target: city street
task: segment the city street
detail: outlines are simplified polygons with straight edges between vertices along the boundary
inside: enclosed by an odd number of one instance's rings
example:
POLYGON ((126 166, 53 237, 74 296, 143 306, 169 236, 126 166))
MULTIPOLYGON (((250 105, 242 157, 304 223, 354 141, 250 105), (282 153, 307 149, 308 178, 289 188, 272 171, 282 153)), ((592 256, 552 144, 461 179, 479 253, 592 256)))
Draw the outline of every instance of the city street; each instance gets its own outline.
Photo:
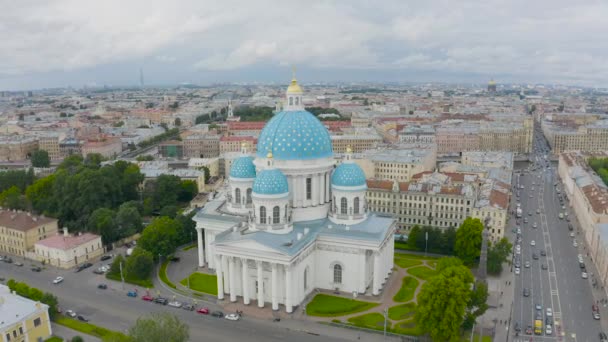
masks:
MULTIPOLYGON (((24 267, 18 267, 13 264, 0 263, 0 274, 6 281, 11 278, 25 282, 29 285, 56 294, 63 310, 71 309, 91 320, 91 323, 119 331, 125 332, 139 317, 152 312, 167 311, 177 315, 190 326, 190 340, 195 341, 308 341, 314 340, 323 341, 341 341, 361 339, 367 341, 386 341, 381 334, 370 334, 354 330, 331 327, 312 322, 283 319, 279 322, 252 319, 246 316, 236 322, 152 303, 144 301, 140 298, 133 298, 126 296, 126 291, 134 287, 129 285, 123 291, 120 283, 109 281, 102 275, 95 275, 91 272, 101 264, 97 263, 92 267, 76 274, 73 270, 61 270, 54 268, 49 268, 39 273, 32 272, 29 266, 32 262, 26 261, 24 267), (66 278, 61 284, 53 285, 52 281, 57 275, 66 278), (99 282, 108 284, 108 290, 96 289, 99 282)), ((198 306, 207 306, 211 310, 219 310, 220 306, 205 303, 198 306)), ((162 295, 172 299, 172 294, 158 286, 162 295)), ((140 296, 147 291, 139 287, 140 296)), ((157 296, 157 289, 154 289, 152 294, 157 296)), ((177 300, 189 301, 183 297, 177 300)))
MULTIPOLYGON (((514 275, 514 304, 512 312, 512 327, 518 322, 522 330, 519 336, 512 340, 528 341, 530 337, 524 334, 528 325, 534 326, 537 305, 542 306, 543 334, 533 336, 534 341, 591 341, 598 340, 598 334, 602 329, 600 321, 593 318, 591 307, 594 303, 591 287, 591 273, 588 279, 582 279, 582 272, 576 254, 585 254, 585 262, 588 270, 592 263, 586 259, 586 255, 583 251, 582 240, 578 235, 571 237, 566 218, 560 219, 559 214, 567 212, 568 200, 564 198, 564 209, 560 203, 558 191, 561 187, 557 178, 556 165, 544 159, 544 152, 539 152, 545 141, 537 140, 535 144, 536 154, 530 168, 535 171, 519 173, 515 178, 514 184, 523 185, 523 189, 519 189, 520 197, 513 196, 513 209, 520 201, 523 212, 522 218, 511 221, 511 227, 515 227, 518 221, 522 231, 521 254, 521 275, 514 275), (547 307, 553 310, 553 330, 550 335, 545 332, 547 307), (528 297, 523 296, 524 288, 530 292, 528 297), (578 249, 572 245, 575 238, 578 242, 578 249), (525 267, 526 262, 530 262, 530 268, 525 267), (547 265, 547 269, 543 269, 542 264, 547 265), (537 255, 537 261, 532 255, 537 255)), ((575 227, 573 213, 568 212, 575 227)))

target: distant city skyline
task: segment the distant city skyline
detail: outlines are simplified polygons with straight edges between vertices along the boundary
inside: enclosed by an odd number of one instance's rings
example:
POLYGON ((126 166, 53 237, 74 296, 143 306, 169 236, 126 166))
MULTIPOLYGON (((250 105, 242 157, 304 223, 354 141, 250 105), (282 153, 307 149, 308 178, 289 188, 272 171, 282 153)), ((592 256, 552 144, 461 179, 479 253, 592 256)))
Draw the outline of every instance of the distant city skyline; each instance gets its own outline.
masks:
POLYGON ((141 82, 141 69, 145 75, 145 85, 209 84, 227 82, 283 83, 291 77, 290 66, 297 65, 299 77, 303 83, 326 82, 430 82, 485 83, 491 79, 501 83, 559 84, 598 87, 608 87, 608 49, 601 43, 608 28, 608 3, 561 1, 459 1, 432 1, 416 4, 387 0, 373 6, 363 1, 336 3, 313 1, 294 3, 268 0, 259 2, 159 1, 154 4, 144 1, 110 1, 86 3, 70 0, 61 0, 48 3, 8 2, 0 14, 0 34, 3 38, 3 51, 0 55, 0 90, 23 90, 60 87, 104 86, 138 86, 141 82))

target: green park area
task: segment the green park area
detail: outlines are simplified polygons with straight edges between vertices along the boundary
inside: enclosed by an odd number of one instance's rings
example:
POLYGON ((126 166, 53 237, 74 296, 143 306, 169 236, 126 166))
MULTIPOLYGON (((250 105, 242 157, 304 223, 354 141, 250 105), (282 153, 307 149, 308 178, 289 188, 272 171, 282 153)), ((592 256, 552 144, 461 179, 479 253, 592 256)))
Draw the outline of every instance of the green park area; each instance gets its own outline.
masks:
POLYGON ((317 294, 307 306, 306 311, 307 315, 323 317, 336 317, 366 311, 378 305, 377 303, 366 302, 347 298, 323 294, 317 294))
POLYGON ((217 296, 218 291, 217 286, 217 277, 216 275, 194 272, 187 278, 181 280, 180 284, 186 287, 189 285, 191 290, 209 294, 212 295, 217 296))

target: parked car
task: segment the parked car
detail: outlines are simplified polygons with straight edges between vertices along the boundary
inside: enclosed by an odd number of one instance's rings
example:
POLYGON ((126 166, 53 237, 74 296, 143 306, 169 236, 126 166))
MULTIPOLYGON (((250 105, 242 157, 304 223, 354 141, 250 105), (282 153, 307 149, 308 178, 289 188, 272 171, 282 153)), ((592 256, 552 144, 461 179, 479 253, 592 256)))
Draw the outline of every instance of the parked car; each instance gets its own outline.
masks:
POLYGON ((238 321, 240 319, 240 315, 232 313, 227 315, 226 314, 225 319, 234 321, 238 321))
POLYGON ((154 301, 154 297, 149 295, 145 295, 141 297, 143 299, 141 300, 148 301, 154 301))
POLYGON ((91 263, 86 263, 82 265, 84 266, 82 267, 87 268, 91 267, 94 265, 91 263))
POLYGON ((534 260, 538 260, 539 258, 538 254, 534 253, 533 252, 532 256, 534 260))
POLYGON ((532 335, 533 333, 533 329, 532 325, 528 325, 526 328, 525 333, 527 335, 532 335))
POLYGON ((540 253, 541 256, 546 256, 546 251, 545 250, 541 250, 540 253))
POLYGON ((127 296, 130 297, 137 297, 137 291, 133 290, 129 291, 128 290, 127 296))
POLYGON ((607 333, 601 332, 600 331, 599 336, 600 342, 608 342, 608 335, 605 334, 607 333))
POLYGON ((215 311, 211 313, 211 316, 216 317, 220 317, 218 318, 224 317, 224 316, 223 312, 219 311, 215 311))
POLYGON ((5 263, 13 263, 13 259, 9 257, 5 257, 4 260, 5 263))
POLYGON ((549 267, 545 264, 542 264, 541 267, 542 270, 547 270, 548 268, 549 267))
POLYGON ((77 314, 72 310, 67 310, 65 313, 65 315, 73 318, 77 316, 77 314))
POLYGON ((64 278, 60 276, 58 277, 57 277, 53 280, 53 284, 58 284, 62 282, 63 282, 64 278))
POLYGON ((24 264, 20 262, 15 262, 14 265, 17 266, 22 267, 24 264))
POLYGON ((107 289, 107 285, 105 284, 100 284, 96 287, 98 287, 98 289, 103 289, 103 290, 107 289))
POLYGON ((587 279, 588 278, 588 274, 585 272, 583 272, 582 271, 581 276, 583 279, 587 279))
POLYGON ((195 305, 189 304, 184 304, 182 307, 182 309, 189 311, 193 311, 195 307, 193 306, 195 305))
POLYGON ((183 304, 181 302, 177 301, 172 301, 168 303, 169 306, 177 308, 181 308, 183 304))
POLYGON ((524 288, 523 291, 523 296, 525 297, 529 297, 530 293, 528 289, 529 288, 524 288))
POLYGON ((112 258, 113 257, 109 255, 105 255, 101 257, 100 260, 103 261, 108 260, 112 258))
POLYGON ((34 272, 41 272, 42 268, 40 267, 33 267, 30 269, 34 272))
MULTIPOLYGON (((209 314, 209 309, 207 308, 201 308, 196 311, 196 312, 200 314, 209 314)), ((219 314, 222 315, 222 313, 219 314)))
POLYGON ((154 302, 158 304, 167 305, 169 301, 168 300, 167 298, 159 297, 158 297, 154 299, 154 302))
POLYGON ((173 262, 179 262, 181 260, 180 257, 172 257, 170 260, 173 262))
POLYGON ((596 305, 592 305, 592 310, 593 318, 597 320, 600 320, 600 316, 599 307, 596 305))
POLYGON ((77 316, 78 320, 85 322, 88 322, 89 320, 83 316, 81 315, 79 315, 77 316))

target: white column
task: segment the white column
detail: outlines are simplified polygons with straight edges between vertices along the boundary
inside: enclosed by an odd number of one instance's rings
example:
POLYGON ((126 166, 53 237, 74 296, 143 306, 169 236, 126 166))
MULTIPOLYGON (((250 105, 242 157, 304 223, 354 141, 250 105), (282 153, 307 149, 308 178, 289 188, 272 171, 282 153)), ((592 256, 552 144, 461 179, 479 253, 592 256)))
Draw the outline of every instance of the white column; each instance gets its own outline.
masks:
POLYGON ((285 281, 286 285, 285 287, 286 291, 285 301, 286 311, 288 313, 292 313, 293 310, 292 305, 292 273, 291 266, 286 264, 285 269, 286 277, 285 281))
POLYGON ((219 255, 215 255, 216 273, 217 283, 218 295, 218 299, 222 300, 224 298, 224 294, 223 273, 221 259, 219 255))
POLYGON ((229 257, 228 262, 229 275, 229 279, 230 285, 229 283, 230 293, 230 301, 232 302, 236 302, 236 291, 235 270, 235 262, 234 257, 229 257))
POLYGON ((365 292, 365 283, 366 265, 366 261, 365 263, 366 257, 366 252, 365 250, 361 250, 359 254, 359 281, 358 288, 357 292, 360 294, 364 294, 365 292))
POLYGON ((203 235, 203 229, 201 228, 197 228, 198 249, 198 259, 199 267, 204 267, 205 265, 205 251, 203 245, 203 238, 202 233, 203 235))
POLYGON ((263 279, 263 264, 260 260, 256 262, 257 266, 257 272, 258 290, 257 297, 258 303, 258 307, 263 308, 264 306, 264 297, 263 292, 264 294, 263 279))
POLYGON ((272 265, 271 290, 272 306, 272 310, 278 310, 279 305, 278 302, 278 296, 279 298, 278 290, 277 265, 278 264, 274 263, 272 265))
POLYGON ((228 262, 228 258, 225 256, 221 256, 221 266, 223 271, 222 273, 224 277, 224 292, 229 294, 230 290, 230 286, 229 288, 230 283, 228 262))
POLYGON ((330 177, 330 172, 327 172, 325 175, 325 181, 326 185, 325 189, 326 193, 326 198, 328 202, 331 198, 330 186, 331 182, 330 177))
POLYGON ((378 295, 380 290, 381 282, 380 267, 381 269, 381 257, 379 251, 374 253, 374 260, 373 279, 372 294, 374 295, 378 295))
POLYGON ((298 183, 299 175, 298 177, 297 175, 293 177, 293 180, 292 185, 293 185, 292 189, 289 190, 293 192, 293 207, 298 207, 299 205, 299 196, 300 196, 298 187, 298 183))
POLYGON ((322 204, 322 205, 326 203, 326 198, 325 193, 326 189, 325 189, 327 185, 326 184, 325 180, 326 176, 326 173, 322 173, 320 176, 320 193, 319 191, 320 199, 320 204, 322 204))
POLYGON ((311 196, 312 204, 313 206, 317 206, 319 203, 319 193, 320 187, 319 174, 314 174, 311 179, 312 179, 312 192, 311 196))
POLYGON ((249 288, 248 284, 249 276, 247 260, 246 258, 242 258, 241 260, 242 264, 242 286, 243 302, 246 306, 250 304, 249 292, 249 288))

